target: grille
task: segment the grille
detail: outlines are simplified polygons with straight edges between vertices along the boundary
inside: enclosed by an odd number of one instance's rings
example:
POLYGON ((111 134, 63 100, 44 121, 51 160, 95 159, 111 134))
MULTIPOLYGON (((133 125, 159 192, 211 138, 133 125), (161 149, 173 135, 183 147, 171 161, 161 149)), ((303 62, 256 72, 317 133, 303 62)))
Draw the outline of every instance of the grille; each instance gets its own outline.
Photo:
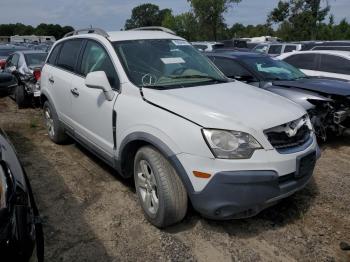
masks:
POLYGON ((285 150, 294 148, 300 146, 304 145, 310 138, 311 134, 311 132, 309 128, 305 123, 297 132, 294 136, 290 137, 284 132, 269 131, 265 133, 269 141, 274 148, 278 150, 285 150))

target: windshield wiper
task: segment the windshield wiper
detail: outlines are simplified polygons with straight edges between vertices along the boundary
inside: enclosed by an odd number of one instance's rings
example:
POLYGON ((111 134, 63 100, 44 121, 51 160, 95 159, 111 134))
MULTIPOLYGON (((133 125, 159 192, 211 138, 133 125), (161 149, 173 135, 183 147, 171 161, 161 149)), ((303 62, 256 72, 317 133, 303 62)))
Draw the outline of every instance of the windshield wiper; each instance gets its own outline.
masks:
POLYGON ((198 78, 199 79, 207 79, 220 82, 227 82, 223 79, 219 79, 214 77, 212 77, 208 75, 185 75, 181 76, 166 76, 172 79, 194 79, 198 78))

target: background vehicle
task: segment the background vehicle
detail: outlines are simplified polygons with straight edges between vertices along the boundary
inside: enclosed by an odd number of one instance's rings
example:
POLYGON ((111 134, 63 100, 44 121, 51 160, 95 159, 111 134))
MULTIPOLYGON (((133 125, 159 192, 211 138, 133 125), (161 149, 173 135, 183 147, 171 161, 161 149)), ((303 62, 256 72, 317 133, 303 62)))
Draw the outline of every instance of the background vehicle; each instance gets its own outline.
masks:
POLYGON ((272 56, 277 56, 284 53, 287 53, 296 51, 301 50, 302 46, 301 44, 283 43, 262 43, 264 44, 260 44, 253 48, 253 51, 264 53, 268 54, 272 56))
POLYGON ((350 41, 304 41, 306 42, 301 42, 302 46, 302 47, 301 51, 318 50, 316 51, 323 50, 327 50, 346 51, 350 51, 350 41))
POLYGON ((271 58, 267 55, 255 53, 212 53, 207 55, 218 67, 227 76, 270 91, 283 96, 303 106, 308 112, 316 132, 317 136, 323 140, 327 139, 327 131, 331 131, 340 136, 345 130, 349 130, 350 126, 350 83, 331 79, 313 78, 309 78, 296 68, 284 62, 271 58))
POLYGON ((134 30, 108 33, 100 29, 89 29, 73 31, 55 44, 42 70, 41 85, 43 108, 49 137, 56 143, 64 142, 68 134, 117 170, 124 177, 134 177, 136 191, 146 218, 156 227, 164 227, 180 221, 186 214, 188 201, 204 216, 216 219, 229 219, 253 216, 263 209, 303 188, 311 177, 319 151, 309 118, 302 107, 284 98, 239 82, 232 82, 219 71, 210 61, 183 38, 165 32, 134 30), (291 129, 296 124, 298 128, 291 129))
POLYGON ((223 44, 219 42, 192 42, 191 44, 197 49, 200 51, 206 52, 210 52, 216 49, 224 47, 224 44, 223 44))
POLYGON ((277 58, 280 59, 300 69, 307 75, 311 76, 315 76, 335 78, 350 80, 350 52, 344 51, 303 51, 299 52, 284 54, 277 58))
POLYGON ((6 95, 14 88, 16 88, 17 84, 16 78, 11 74, 9 73, 4 72, 0 72, 0 95, 6 95))
POLYGON ((24 47, 14 46, 16 45, 9 44, 1 45, 0 43, 0 60, 6 60, 10 54, 15 53, 13 52, 24 50, 28 50, 28 48, 24 47))
POLYGON ((18 84, 15 88, 9 91, 14 97, 19 107, 24 107, 29 105, 33 98, 38 99, 40 96, 40 85, 39 81, 41 73, 41 69, 45 60, 47 56, 46 52, 30 50, 26 51, 18 51, 10 55, 7 60, 4 70, 6 72, 11 73, 16 77, 18 84))
POLYGON ((1 261, 16 261, 20 262, 29 261, 43 261, 43 244, 43 234, 38 211, 36 206, 28 179, 16 155, 15 151, 6 136, 4 132, 0 130, 0 191, 0 239, 1 261))

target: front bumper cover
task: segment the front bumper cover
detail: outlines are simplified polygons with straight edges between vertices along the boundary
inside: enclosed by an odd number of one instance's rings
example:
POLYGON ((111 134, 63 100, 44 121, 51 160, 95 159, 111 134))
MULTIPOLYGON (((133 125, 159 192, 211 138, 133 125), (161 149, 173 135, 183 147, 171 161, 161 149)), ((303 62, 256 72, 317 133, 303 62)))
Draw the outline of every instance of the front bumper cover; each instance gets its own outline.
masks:
POLYGON ((279 176, 277 172, 273 171, 228 171, 216 173, 212 180, 208 184, 201 192, 191 194, 190 198, 195 209, 204 216, 213 219, 221 220, 243 218, 254 216, 264 209, 278 202, 279 200, 287 197, 306 186, 312 176, 316 161, 320 154, 318 148, 317 151, 309 152, 299 157, 297 161, 298 168, 296 172, 282 176, 279 176), (307 163, 300 163, 300 159, 310 158, 307 163))

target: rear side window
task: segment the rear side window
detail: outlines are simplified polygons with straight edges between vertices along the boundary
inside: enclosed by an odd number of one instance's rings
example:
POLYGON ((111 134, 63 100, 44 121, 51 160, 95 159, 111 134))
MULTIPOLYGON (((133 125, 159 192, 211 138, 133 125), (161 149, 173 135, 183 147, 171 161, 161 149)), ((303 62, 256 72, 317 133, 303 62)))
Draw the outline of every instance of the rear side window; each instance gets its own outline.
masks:
POLYGON ((286 45, 284 51, 284 53, 291 52, 296 50, 296 46, 292 45, 286 45))
POLYGON ((49 58, 48 59, 47 63, 52 64, 50 65, 55 65, 57 56, 58 56, 60 48, 61 48, 61 44, 59 44, 55 46, 51 53, 49 58))
POLYGON ((299 55, 294 55, 287 57, 284 61, 298 68, 302 69, 313 70, 317 70, 317 54, 297 54, 299 55))
POLYGON ((57 66, 58 66, 64 69, 74 72, 74 70, 82 43, 82 39, 74 39, 63 43, 60 54, 57 61, 57 66))
POLYGON ((342 74, 350 74, 350 61, 344 58, 336 56, 330 55, 321 55, 320 71, 335 73, 342 74))
POLYGON ((26 62, 27 66, 42 66, 46 58, 47 54, 45 53, 33 53, 31 54, 26 54, 24 55, 26 62))
POLYGON ((268 54, 281 54, 282 50, 282 45, 271 45, 268 51, 268 54))
POLYGON ((252 76, 250 72, 246 70, 246 69, 236 62, 230 59, 222 58, 216 58, 210 57, 210 58, 219 69, 223 72, 225 76, 232 78, 237 77, 248 76, 252 76))
POLYGON ((118 88, 119 80, 114 66, 107 52, 101 45, 94 41, 88 41, 83 56, 81 63, 80 70, 80 74, 86 76, 88 73, 98 71, 104 71, 107 77, 112 88, 118 88))

